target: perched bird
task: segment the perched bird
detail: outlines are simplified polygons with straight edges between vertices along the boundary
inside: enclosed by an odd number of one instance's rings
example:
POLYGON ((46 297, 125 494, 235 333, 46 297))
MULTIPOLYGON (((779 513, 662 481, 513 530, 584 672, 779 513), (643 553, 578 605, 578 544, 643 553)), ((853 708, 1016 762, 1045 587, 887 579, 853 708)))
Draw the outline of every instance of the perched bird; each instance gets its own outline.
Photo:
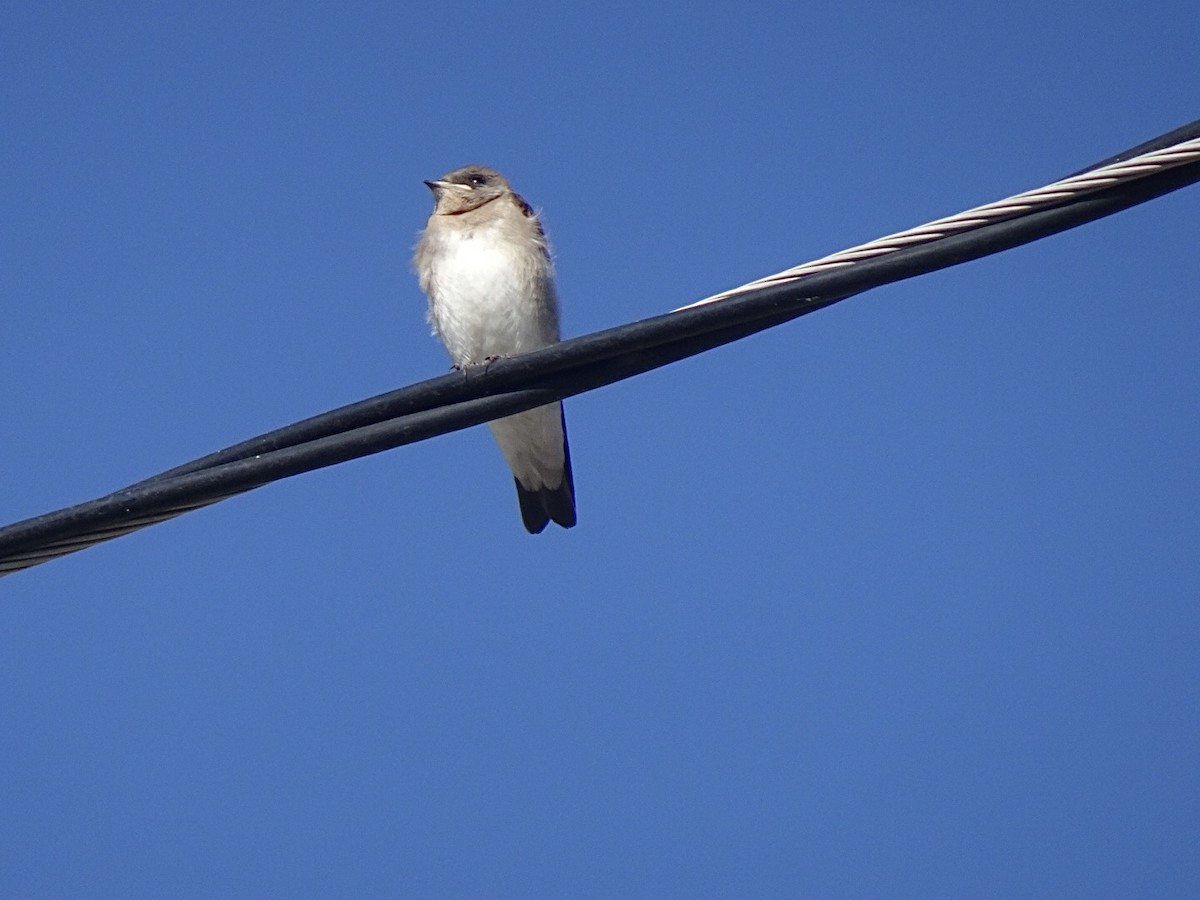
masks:
MULTIPOLYGON (((547 240, 534 211, 512 188, 499 172, 473 164, 450 172, 436 180, 424 182, 434 194, 435 206, 414 253, 413 266, 429 302, 428 318, 435 334, 446 347, 456 368, 464 368, 542 348, 559 340, 558 304, 547 240)), ((551 519, 566 529, 576 525, 574 487, 562 403, 553 403, 488 423, 514 476, 523 523, 530 533, 540 533, 551 519)))

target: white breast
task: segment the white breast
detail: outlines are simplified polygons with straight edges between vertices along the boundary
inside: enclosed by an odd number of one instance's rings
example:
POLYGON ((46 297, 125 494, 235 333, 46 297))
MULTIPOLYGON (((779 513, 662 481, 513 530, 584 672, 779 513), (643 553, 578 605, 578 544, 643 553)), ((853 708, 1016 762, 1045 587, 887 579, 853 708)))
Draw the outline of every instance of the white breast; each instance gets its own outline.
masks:
POLYGON ((546 283, 536 277, 540 251, 536 246, 522 246, 498 238, 491 227, 469 231, 453 231, 440 234, 430 291, 430 322, 457 364, 477 364, 492 356, 511 356, 543 347, 558 337, 549 333, 542 311, 546 303, 539 303, 534 294, 546 283))

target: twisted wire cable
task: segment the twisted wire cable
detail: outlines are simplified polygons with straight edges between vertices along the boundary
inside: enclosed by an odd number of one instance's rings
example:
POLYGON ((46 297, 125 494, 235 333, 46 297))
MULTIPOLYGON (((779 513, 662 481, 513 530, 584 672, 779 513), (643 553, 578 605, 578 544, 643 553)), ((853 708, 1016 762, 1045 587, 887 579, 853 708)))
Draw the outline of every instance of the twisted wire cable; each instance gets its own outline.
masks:
POLYGON ((1200 124, 1198 120, 1050 185, 892 235, 750 283, 665 314, 566 341, 477 370, 430 379, 286 426, 164 472, 100 498, 0 528, 0 576, 28 568, 186 513, 277 480, 457 430, 600 387, 683 359, 810 313, 870 289, 1009 249, 1095 220, 1200 181, 1200 124))
POLYGON ((742 285, 682 307, 686 309, 726 299, 763 287, 791 282, 811 274, 854 264, 862 260, 895 252, 901 249, 940 239, 950 235, 1019 216, 1034 210, 1074 199, 1107 187, 1200 159, 1200 137, 1129 159, 1085 171, 1053 183, 868 242, 742 285))

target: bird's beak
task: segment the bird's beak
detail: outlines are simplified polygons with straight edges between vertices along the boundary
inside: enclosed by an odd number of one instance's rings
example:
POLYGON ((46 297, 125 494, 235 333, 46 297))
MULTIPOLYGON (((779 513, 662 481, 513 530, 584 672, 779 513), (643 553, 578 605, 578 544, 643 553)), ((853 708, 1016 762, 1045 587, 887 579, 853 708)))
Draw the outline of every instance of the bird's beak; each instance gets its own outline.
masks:
POLYGON ((453 189, 470 190, 469 186, 438 180, 427 180, 423 182, 437 197, 443 190, 453 189))

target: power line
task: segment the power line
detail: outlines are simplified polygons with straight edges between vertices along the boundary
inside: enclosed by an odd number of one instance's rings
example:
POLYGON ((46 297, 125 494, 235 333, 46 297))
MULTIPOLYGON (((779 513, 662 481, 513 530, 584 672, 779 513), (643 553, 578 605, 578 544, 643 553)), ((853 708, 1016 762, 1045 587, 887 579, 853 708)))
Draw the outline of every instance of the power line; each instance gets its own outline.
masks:
POLYGON ((1199 120, 1133 148, 1050 185, 911 229, 742 286, 673 312, 577 338, 478 370, 441 376, 319 415, 265 434, 175 468, 100 498, 0 528, 0 575, 27 568, 171 518, 280 479, 440 435, 591 390, 678 361, 823 308, 866 290, 997 253, 1098 219, 1200 181, 1200 124, 1199 120))

